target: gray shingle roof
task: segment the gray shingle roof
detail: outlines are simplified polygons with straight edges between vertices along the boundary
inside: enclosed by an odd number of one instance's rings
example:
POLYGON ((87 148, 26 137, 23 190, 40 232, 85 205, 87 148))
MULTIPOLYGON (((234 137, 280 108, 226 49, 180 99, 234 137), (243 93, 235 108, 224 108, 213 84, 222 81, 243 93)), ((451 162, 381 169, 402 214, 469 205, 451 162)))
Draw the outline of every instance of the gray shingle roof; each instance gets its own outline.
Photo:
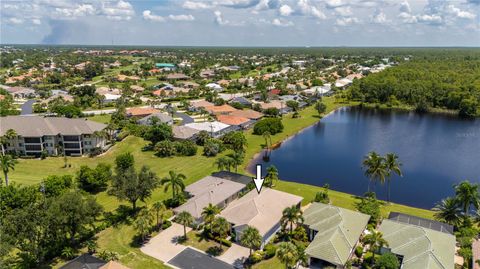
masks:
POLYGON ((0 135, 4 135, 9 129, 15 130, 18 135, 26 137, 35 137, 47 135, 56 135, 60 134, 67 135, 72 135, 91 134, 97 131, 103 130, 107 126, 104 124, 95 122, 85 119, 73 119, 61 117, 51 117, 29 116, 8 116, 6 117, 0 117, 0 135))

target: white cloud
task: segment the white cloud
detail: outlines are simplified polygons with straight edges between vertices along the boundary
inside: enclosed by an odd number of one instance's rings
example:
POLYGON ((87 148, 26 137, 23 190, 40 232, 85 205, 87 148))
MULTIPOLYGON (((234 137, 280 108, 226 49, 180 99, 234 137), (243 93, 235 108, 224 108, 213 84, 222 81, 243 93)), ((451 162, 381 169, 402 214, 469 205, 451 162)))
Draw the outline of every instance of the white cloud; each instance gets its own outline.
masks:
POLYGON ((32 24, 37 25, 41 25, 41 20, 36 18, 35 18, 33 19, 32 20, 32 24))
POLYGON ((400 11, 403 12, 407 13, 411 13, 411 10, 410 5, 408 1, 405 1, 401 3, 400 6, 400 11))
POLYGON ((195 10, 205 9, 209 9, 213 7, 210 3, 204 2, 187 1, 183 3, 182 7, 186 9, 195 10))
POLYGON ((83 4, 81 5, 65 7, 55 7, 54 12, 54 13, 57 18, 64 19, 74 19, 80 17, 88 16, 90 15, 94 15, 96 12, 95 8, 90 4, 83 4))
POLYGON ((360 20, 358 18, 354 17, 345 17, 341 18, 337 18, 335 24, 339 26, 347 26, 355 24, 360 22, 360 20))
POLYGON ((285 4, 280 7, 279 12, 282 16, 289 16, 295 11, 288 5, 285 4))
POLYGON ((415 23, 417 22, 417 18, 413 15, 409 13, 405 12, 403 12, 398 15, 398 19, 399 17, 403 23, 408 23, 410 24, 415 23))
POLYGON ((149 10, 144 10, 143 13, 143 17, 146 21, 147 20, 158 22, 163 22, 167 20, 165 18, 161 16, 155 15, 149 10))
POLYGON ((217 10, 214 12, 215 18, 216 19, 214 19, 216 23, 216 24, 221 25, 225 25, 229 23, 229 21, 224 19, 222 14, 221 11, 217 10))
POLYGON ((13 17, 8 19, 7 18, 7 22, 11 24, 22 24, 24 22, 23 19, 13 17))
POLYGON ((135 14, 135 12, 132 6, 129 2, 121 0, 120 0, 114 4, 110 2, 102 2, 102 14, 106 16, 108 19, 115 20, 130 20, 135 14))
POLYGON ((371 19, 372 22, 375 23, 380 24, 384 24, 389 22, 389 19, 388 21, 386 15, 381 9, 377 9, 371 19))
POLYGON ((430 14, 432 15, 427 14, 423 14, 423 15, 416 16, 416 20, 419 22, 429 24, 442 24, 443 20, 442 17, 436 14, 430 14))
POLYGON ((447 12, 450 14, 459 18, 466 19, 473 19, 477 16, 476 15, 472 13, 467 11, 461 10, 453 5, 448 5, 446 8, 447 12))
POLYGON ((326 0, 325 3, 327 8, 334 8, 339 7, 345 5, 342 0, 326 0))
POLYGON ((284 20, 276 18, 272 20, 272 24, 276 26, 284 27, 293 26, 294 24, 293 22, 286 20, 284 20))
POLYGON ((350 6, 341 6, 334 8, 335 13, 343 17, 347 17, 352 15, 352 12, 350 6))
POLYGON ((324 13, 320 11, 317 7, 311 4, 309 0, 299 0, 297 5, 300 13, 304 15, 311 16, 315 17, 319 19, 325 19, 326 17, 324 13))
POLYGON ((234 8, 238 8, 242 9, 243 8, 250 8, 256 6, 258 3, 259 5, 259 0, 223 0, 221 1, 215 2, 216 5, 224 6, 234 8))
POLYGON ((169 19, 175 21, 191 21, 195 20, 194 16, 189 14, 188 15, 184 14, 178 15, 172 15, 172 14, 168 16, 169 19))

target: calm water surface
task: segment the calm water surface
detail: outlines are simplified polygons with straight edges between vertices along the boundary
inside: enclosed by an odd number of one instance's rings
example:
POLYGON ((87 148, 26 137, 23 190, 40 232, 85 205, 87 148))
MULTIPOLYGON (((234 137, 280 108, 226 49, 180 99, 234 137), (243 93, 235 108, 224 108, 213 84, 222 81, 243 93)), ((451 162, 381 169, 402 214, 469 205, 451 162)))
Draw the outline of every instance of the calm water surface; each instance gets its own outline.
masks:
MULTIPOLYGON (((279 169, 281 179, 321 186, 328 183, 332 189, 353 194, 360 195, 367 191, 368 180, 364 175, 361 165, 363 157, 372 150, 382 154, 393 152, 400 156, 404 178, 392 177, 391 192, 392 201, 417 207, 430 208, 438 201, 453 194, 452 186, 461 180, 468 179, 474 182, 480 182, 480 120, 462 120, 454 116, 434 114, 419 115, 413 112, 383 111, 356 107, 340 109, 326 117, 319 123, 303 131, 285 142, 277 149, 272 151, 268 163, 262 160, 261 156, 251 163, 263 163, 264 167, 273 164, 279 169)), ((376 189, 378 198, 386 199, 386 186, 377 185, 376 189)))

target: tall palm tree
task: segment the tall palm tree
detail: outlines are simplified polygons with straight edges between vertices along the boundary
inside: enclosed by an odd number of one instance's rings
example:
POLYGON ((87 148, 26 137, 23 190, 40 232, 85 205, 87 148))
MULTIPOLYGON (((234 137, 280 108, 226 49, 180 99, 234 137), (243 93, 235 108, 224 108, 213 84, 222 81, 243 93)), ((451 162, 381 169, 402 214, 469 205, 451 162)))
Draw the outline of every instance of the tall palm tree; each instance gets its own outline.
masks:
POLYGON ((304 220, 302 212, 297 206, 293 205, 290 207, 288 207, 283 210, 282 215, 281 222, 284 227, 286 227, 289 223, 290 229, 290 234, 294 233, 293 232, 293 224, 296 224, 303 223, 304 220))
POLYGON ((277 256, 282 263, 284 263, 286 268, 288 269, 293 267, 297 261, 298 256, 297 249, 297 248, 293 243, 289 242, 283 242, 281 243, 280 243, 277 249, 277 256))
POLYGON ((380 232, 375 231, 371 231, 371 233, 367 235, 363 238, 363 242, 368 245, 370 246, 370 250, 372 251, 372 261, 375 261, 375 253, 376 253, 382 249, 380 248, 387 246, 388 248, 388 242, 383 238, 383 234, 380 232))
POLYGON ((209 229, 211 232, 212 227, 212 223, 214 220, 216 215, 220 213, 220 209, 216 206, 210 203, 209 203, 207 207, 204 208, 201 214, 203 219, 205 223, 209 225, 209 229))
POLYGON ((177 215, 176 220, 179 224, 183 225, 184 231, 184 239, 187 240, 186 230, 186 226, 189 226, 193 224, 194 220, 194 219, 190 213, 186 211, 182 211, 177 215))
POLYGON ((271 146, 272 141, 271 138, 271 133, 269 131, 265 131, 262 135, 263 139, 264 137, 265 143, 265 147, 267 150, 268 151, 270 146, 271 146))
POLYGON ((384 158, 375 152, 370 152, 364 159, 362 164, 365 170, 365 174, 370 180, 368 186, 368 192, 370 192, 370 181, 379 182, 383 185, 387 176, 387 172, 384 160, 384 158))
POLYGON ((267 174, 265 178, 265 182, 266 186, 271 187, 273 186, 273 182, 279 180, 279 174, 278 170, 274 165, 270 165, 267 169, 267 174))
POLYGON ((255 249, 255 250, 259 249, 262 243, 262 238, 258 230, 254 227, 248 226, 243 232, 241 236, 240 241, 242 245, 249 248, 249 253, 251 257, 252 254, 252 250, 255 249))
POLYGON ((472 205, 475 209, 479 209, 480 205, 479 185, 470 183, 468 180, 466 180, 456 185, 455 186, 455 192, 456 198, 459 203, 462 207, 464 212, 463 213, 467 216, 469 215, 469 211, 472 205))
POLYGON ((401 168, 400 168, 402 164, 399 162, 398 157, 396 154, 392 153, 388 153, 385 157, 385 165, 387 172, 387 186, 388 190, 387 199, 388 203, 390 200, 390 189, 391 177, 393 173, 396 174, 401 177, 403 176, 402 173, 401 168))
POLYGON ((180 173, 177 174, 176 172, 171 170, 168 177, 164 177, 161 181, 161 185, 165 185, 164 192, 165 190, 166 193, 171 186, 172 192, 172 199, 176 199, 178 194, 179 194, 179 191, 184 191, 185 187, 184 179, 185 180, 186 180, 186 176, 180 173))
POLYGON ((235 152, 227 155, 230 159, 230 164, 235 168, 235 172, 238 172, 238 166, 242 164, 244 159, 244 155, 243 152, 235 152))
MULTIPOLYGON (((212 231, 216 234, 221 238, 224 238, 228 236, 231 230, 231 226, 230 224, 225 218, 221 217, 218 217, 213 221, 212 226, 212 231)), ((219 247, 221 248, 222 245, 220 240, 218 240, 219 242, 219 247)))
POLYGON ((459 204, 457 200, 456 199, 452 197, 448 197, 448 198, 442 200, 441 202, 437 203, 433 209, 435 212, 434 216, 438 219, 447 223, 455 226, 459 224, 460 223, 460 219, 461 211, 459 208, 459 204))
POLYGON ((160 231, 163 225, 163 221, 164 215, 166 212, 166 207, 164 203, 160 201, 156 201, 152 206, 152 210, 156 217, 156 226, 158 229, 160 231))
POLYGON ((7 154, 5 155, 0 155, 0 165, 4 175, 5 179, 6 186, 8 186, 9 182, 8 177, 8 173, 11 171, 9 170, 14 170, 15 166, 18 162, 18 161, 14 159, 11 155, 7 154))

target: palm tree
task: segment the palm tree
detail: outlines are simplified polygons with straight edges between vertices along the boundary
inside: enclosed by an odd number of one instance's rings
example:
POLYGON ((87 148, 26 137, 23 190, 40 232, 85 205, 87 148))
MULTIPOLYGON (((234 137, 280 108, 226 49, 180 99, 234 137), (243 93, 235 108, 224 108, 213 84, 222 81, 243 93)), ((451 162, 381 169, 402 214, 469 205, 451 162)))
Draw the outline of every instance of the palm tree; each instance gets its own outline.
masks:
POLYGON ((18 162, 18 161, 14 159, 11 155, 5 154, 7 155, 0 155, 0 165, 2 169, 5 179, 6 186, 8 186, 9 182, 8 178, 8 174, 10 170, 14 170, 15 166, 18 162))
MULTIPOLYGON (((384 185, 387 174, 386 166, 385 165, 384 158, 375 152, 370 152, 364 159, 362 164, 365 170, 365 174, 370 180, 370 181, 379 182, 384 185)), ((368 187, 368 192, 370 192, 370 183, 369 181, 368 187)))
POLYGON ((447 198, 442 200, 441 202, 437 203, 433 210, 436 211, 434 215, 435 217, 436 218, 449 224, 455 226, 459 224, 460 220, 461 210, 459 209, 459 205, 458 201, 454 198, 450 197, 447 198))
POLYGON ((225 170, 230 171, 231 169, 232 164, 232 160, 228 157, 224 156, 220 157, 215 161, 216 167, 217 165, 218 170, 225 170))
POLYGON ((204 208, 201 214, 203 219, 205 223, 209 225, 209 229, 211 232, 212 227, 212 223, 214 220, 216 215, 220 213, 220 209, 216 206, 210 203, 209 203, 207 207, 204 208))
MULTIPOLYGON (((216 234, 221 238, 223 239, 223 238, 227 237, 231 230, 231 226, 229 222, 224 218, 223 217, 219 217, 215 219, 212 224, 212 231, 216 234)), ((221 248, 222 245, 220 240, 218 240, 219 242, 219 247, 221 248)))
POLYGON ((274 165, 270 165, 267 169, 267 174, 265 178, 265 182, 266 186, 271 187, 273 186, 273 182, 279 180, 278 175, 279 174, 278 170, 274 165))
POLYGON ((0 142, 2 153, 2 155, 5 155, 5 145, 8 141, 9 140, 13 139, 18 136, 17 135, 16 131, 12 129, 8 129, 5 134, 4 136, 0 137, 0 142))
POLYGON ((455 191, 456 199, 458 202, 462 207, 465 215, 468 216, 470 208, 472 205, 475 209, 479 209, 480 205, 480 197, 478 188, 479 186, 478 184, 474 184, 470 183, 468 180, 466 180, 456 185, 455 186, 455 191))
POLYGON ((248 226, 243 232, 241 236, 240 241, 243 246, 248 247, 250 252, 250 257, 252 254, 252 250, 255 249, 259 249, 262 243, 262 238, 258 230, 259 229, 253 228, 255 227, 248 226))
POLYGON ((166 193, 171 186, 172 192, 172 198, 174 201, 181 190, 182 192, 185 188, 184 180, 186 180, 186 176, 180 173, 177 174, 175 171, 169 171, 169 176, 162 179, 160 183, 161 185, 165 185, 164 192, 165 190, 166 193))
POLYGON ((293 243, 289 242, 283 242, 279 244, 277 251, 277 255, 280 261, 285 264, 285 265, 287 269, 292 268, 295 264, 297 260, 298 257, 297 248, 293 243))
POLYGON ((186 226, 189 226, 193 224, 194 220, 194 219, 190 213, 186 211, 182 211, 177 215, 176 220, 179 224, 183 225, 184 229, 184 239, 187 240, 186 230, 186 226))
POLYGON ((383 234, 380 232, 374 231, 372 230, 370 234, 366 235, 363 239, 364 243, 370 246, 370 250, 372 251, 372 261, 375 261, 375 253, 381 250, 382 247, 387 246, 388 248, 388 242, 383 238, 383 234))
POLYGON ((145 242, 146 237, 150 231, 152 224, 153 220, 152 216, 148 211, 144 209, 139 214, 137 218, 134 223, 134 227, 140 235, 142 239, 142 242, 145 242))
POLYGON ((402 173, 400 166, 403 165, 399 162, 397 154, 391 153, 387 153, 385 157, 385 165, 387 172, 387 186, 388 190, 387 199, 388 203, 390 200, 390 185, 392 173, 396 174, 401 177, 403 176, 402 173))
POLYGON ((283 210, 282 215, 281 222, 284 227, 286 227, 289 223, 290 227, 290 234, 294 233, 293 232, 293 224, 296 224, 303 223, 304 219, 302 215, 302 211, 297 206, 293 205, 290 207, 288 207, 283 210))
POLYGON ((238 172, 238 166, 242 164, 244 159, 244 155, 243 152, 235 152, 227 155, 230 159, 230 164, 235 168, 235 172, 238 172))
POLYGON ((265 131, 262 135, 263 139, 264 137, 265 143, 265 147, 267 150, 267 152, 272 142, 271 137, 271 133, 269 131, 265 131))
POLYGON ((164 215, 166 211, 166 207, 163 202, 159 201, 157 201, 152 205, 152 209, 156 216, 156 225, 159 231, 160 231, 163 225, 163 221, 164 215))

